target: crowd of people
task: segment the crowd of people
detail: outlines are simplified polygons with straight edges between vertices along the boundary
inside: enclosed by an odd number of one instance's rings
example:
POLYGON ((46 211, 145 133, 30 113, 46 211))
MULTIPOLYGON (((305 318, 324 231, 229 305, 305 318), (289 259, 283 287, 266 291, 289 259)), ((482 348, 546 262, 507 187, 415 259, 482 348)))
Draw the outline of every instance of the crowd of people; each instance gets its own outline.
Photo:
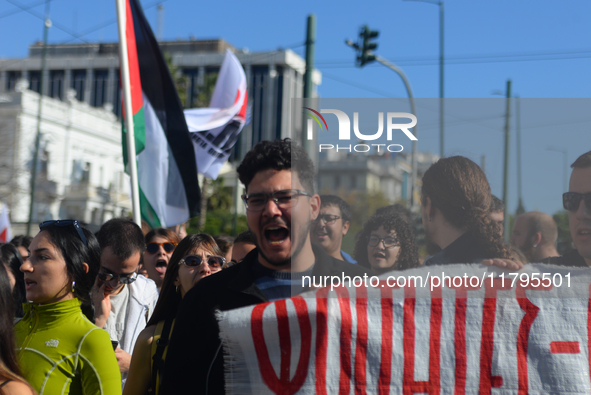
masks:
POLYGON ((301 283, 304 276, 352 276, 375 275, 427 265, 444 265, 458 263, 487 263, 514 270, 531 261, 570 266, 591 266, 591 152, 582 155, 573 163, 569 191, 563 195, 564 208, 568 211, 570 230, 575 249, 560 257, 556 249, 557 229, 551 216, 533 211, 516 217, 509 246, 503 242, 503 203, 493 195, 483 170, 470 159, 459 156, 443 158, 431 166, 423 176, 420 210, 430 256, 421 260, 410 211, 398 204, 380 208, 365 223, 356 236, 352 256, 343 251, 343 237, 349 232, 352 219, 350 206, 338 196, 314 193, 314 165, 303 149, 287 139, 261 142, 248 152, 236 172, 245 188, 244 200, 249 230, 235 238, 219 235, 198 234, 182 235, 163 227, 146 233, 130 219, 116 217, 104 223, 95 235, 75 220, 43 221, 35 238, 20 236, 0 247, 0 369, 0 394, 147 394, 224 393, 224 360, 216 316, 218 312, 291 297, 309 288, 301 283))

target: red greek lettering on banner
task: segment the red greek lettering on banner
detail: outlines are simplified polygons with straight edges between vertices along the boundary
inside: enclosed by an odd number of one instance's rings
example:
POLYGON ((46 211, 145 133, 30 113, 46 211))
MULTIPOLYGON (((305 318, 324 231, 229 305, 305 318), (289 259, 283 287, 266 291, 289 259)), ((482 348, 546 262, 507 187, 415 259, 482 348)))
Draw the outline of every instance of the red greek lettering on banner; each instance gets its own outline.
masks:
POLYGON ((399 287, 398 285, 391 287, 384 281, 380 281, 381 299, 381 309, 382 335, 382 339, 380 363, 380 367, 377 391, 379 395, 385 395, 390 394, 391 372, 392 365, 393 333, 393 305, 392 290, 399 287))
POLYGON ((552 289, 552 287, 531 287, 533 286, 523 287, 518 282, 516 289, 516 297, 519 305, 525 313, 522 319, 518 330, 517 351, 518 383, 518 394, 523 395, 528 394, 528 380, 527 355, 529 335, 531 327, 540 309, 529 300, 525 292, 526 290, 537 291, 547 291, 552 289))
MULTIPOLYGON (((339 394, 349 394, 352 369, 351 358, 352 326, 352 320, 349 294, 347 288, 343 287, 336 287, 334 290, 338 296, 338 300, 341 316, 340 341, 340 369, 339 394)), ((316 371, 316 394, 327 394, 326 389, 326 374, 327 358, 328 336, 328 312, 327 299, 329 288, 322 288, 316 292, 317 308, 317 316, 316 321, 317 325, 315 363, 316 371)))
POLYGON ((286 300, 281 300, 274 303, 276 310, 281 355, 280 364, 280 377, 278 378, 271 363, 263 333, 263 315, 265 308, 272 303, 265 303, 254 306, 251 316, 251 329, 257 357, 262 378, 271 391, 278 395, 291 395, 297 392, 306 380, 311 350, 312 329, 305 300, 299 297, 291 298, 295 309, 299 324, 301 335, 300 358, 293 379, 290 380, 291 340, 287 310, 286 300))
MULTIPOLYGON (((587 327, 588 335, 588 339, 591 339, 591 284, 589 287, 589 297, 588 310, 587 327)), ((588 340, 587 344, 588 348, 589 363, 590 371, 590 375, 591 373, 591 340, 588 340)))
POLYGON ((403 328, 404 369, 403 374, 403 393, 407 395, 418 393, 439 394, 441 385, 440 378, 440 342, 442 307, 442 291, 440 287, 433 289, 431 296, 430 331, 429 366, 429 381, 415 381, 414 377, 415 359, 415 317, 416 291, 414 286, 405 286, 405 293, 403 328))
POLYGON ((503 381, 501 376, 492 376, 492 369, 493 348, 494 334, 494 330, 497 300, 496 298, 498 290, 511 290, 511 283, 499 278, 485 281, 485 296, 483 308, 480 359, 480 373, 479 394, 491 394, 491 389, 502 386, 503 381))
POLYGON ((465 391, 467 372, 466 336, 465 338, 466 325, 467 291, 480 289, 479 285, 474 287, 468 285, 467 287, 463 285, 459 287, 449 287, 455 289, 456 293, 454 320, 454 344, 455 366, 455 374, 454 395, 464 395, 465 391))
POLYGON ((367 299, 367 289, 362 286, 355 289, 356 295, 355 302, 356 306, 357 324, 356 346, 355 355, 354 372, 355 394, 358 395, 365 394, 367 385, 366 378, 368 335, 367 299))

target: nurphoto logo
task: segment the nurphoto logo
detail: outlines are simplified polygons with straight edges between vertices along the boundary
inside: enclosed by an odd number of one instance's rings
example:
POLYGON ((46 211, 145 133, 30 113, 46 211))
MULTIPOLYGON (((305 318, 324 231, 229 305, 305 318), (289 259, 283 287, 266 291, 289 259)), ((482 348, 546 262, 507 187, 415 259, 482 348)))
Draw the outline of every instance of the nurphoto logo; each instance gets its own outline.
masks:
MULTIPOLYGON (((307 139, 314 140, 314 121, 318 124, 319 130, 329 130, 326 120, 321 114, 332 114, 337 117, 338 125, 338 141, 351 141, 351 122, 349 116, 343 111, 336 109, 321 109, 318 111, 308 107, 304 107, 304 113, 310 117, 307 121, 306 127, 307 139)), ((389 142, 393 140, 394 132, 398 130, 402 131, 406 137, 412 141, 418 140, 409 129, 413 128, 417 123, 417 119, 415 115, 411 113, 401 112, 387 112, 385 117, 386 121, 386 138, 389 142), (411 121, 406 123, 400 123, 400 119, 406 119, 411 121)), ((319 145, 319 152, 330 150, 354 152, 369 152, 373 146, 380 153, 382 149, 391 152, 402 152, 403 146, 399 144, 370 144, 362 143, 353 145, 341 144, 328 144, 324 143, 319 145)), ((378 128, 377 132, 369 134, 365 134, 360 131, 359 124, 359 112, 353 112, 353 132, 356 138, 362 142, 375 141, 382 137, 384 130, 384 112, 378 112, 378 128)))

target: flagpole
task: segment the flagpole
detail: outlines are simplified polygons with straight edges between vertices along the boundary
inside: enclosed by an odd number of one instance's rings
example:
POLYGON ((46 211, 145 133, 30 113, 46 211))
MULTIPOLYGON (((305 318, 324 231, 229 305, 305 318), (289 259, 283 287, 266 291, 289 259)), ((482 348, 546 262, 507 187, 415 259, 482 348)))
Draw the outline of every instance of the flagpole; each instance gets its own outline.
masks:
POLYGON ((133 219, 141 228, 141 217, 137 171, 137 164, 136 155, 133 116, 131 98, 131 88, 127 44, 126 29, 126 4, 127 0, 116 0, 119 37, 120 68, 124 98, 125 119, 128 161, 129 167, 129 173, 131 181, 131 191, 133 219))

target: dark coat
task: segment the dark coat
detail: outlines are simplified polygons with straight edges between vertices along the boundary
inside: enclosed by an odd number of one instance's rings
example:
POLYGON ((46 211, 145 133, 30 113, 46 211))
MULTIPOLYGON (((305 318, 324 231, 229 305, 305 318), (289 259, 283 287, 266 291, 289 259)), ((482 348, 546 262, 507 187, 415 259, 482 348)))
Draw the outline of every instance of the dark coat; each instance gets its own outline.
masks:
MULTIPOLYGON (((224 377, 223 352, 219 336, 219 329, 215 314, 216 310, 225 311, 269 301, 254 282, 252 271, 253 265, 258 258, 258 252, 256 248, 248 254, 242 262, 216 274, 203 279, 185 295, 178 311, 175 325, 167 353, 162 384, 160 388, 160 395, 195 394, 224 394, 224 377)), ((316 276, 347 275, 352 277, 366 274, 364 268, 331 257, 320 247, 312 245, 316 260, 312 274, 316 276)))
POLYGON ((482 253, 470 233, 466 232, 445 248, 425 261, 424 266, 440 265, 464 263, 476 263, 484 259, 493 258, 492 256, 486 256, 486 254, 482 253))
POLYGON ((577 252, 579 251, 575 249, 561 256, 557 257, 550 257, 542 260, 542 263, 554 264, 556 265, 576 267, 589 267, 586 262, 584 258, 577 252))

